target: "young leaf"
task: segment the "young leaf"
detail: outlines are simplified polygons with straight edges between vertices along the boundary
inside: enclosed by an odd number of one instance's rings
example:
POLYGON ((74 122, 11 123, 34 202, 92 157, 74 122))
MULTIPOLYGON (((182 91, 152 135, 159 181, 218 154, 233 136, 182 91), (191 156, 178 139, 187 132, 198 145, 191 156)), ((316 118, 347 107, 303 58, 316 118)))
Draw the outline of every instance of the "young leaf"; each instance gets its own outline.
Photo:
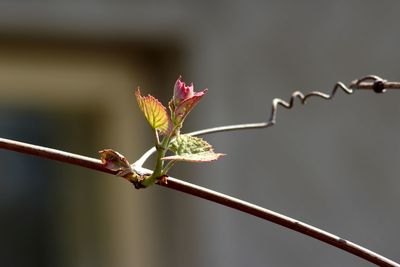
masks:
POLYGON ((205 94, 207 92, 207 88, 200 92, 195 92, 193 84, 192 82, 188 87, 183 80, 182 82, 182 77, 179 77, 175 84, 173 98, 169 104, 170 108, 173 113, 173 118, 175 125, 182 123, 191 110, 192 110, 205 94))
POLYGON ((225 155, 223 154, 214 152, 212 146, 202 139, 197 137, 186 135, 179 135, 170 145, 169 149, 175 153, 176 155, 164 157, 162 160, 174 160, 178 161, 199 162, 207 162, 216 160, 225 155))
POLYGON ((131 167, 127 159, 121 154, 111 149, 106 149, 99 151, 99 152, 103 166, 104 164, 107 169, 114 171, 123 171, 130 170, 131 167))
POLYGON ((102 164, 108 169, 116 172, 116 175, 120 176, 131 182, 137 189, 143 188, 142 182, 151 175, 144 173, 139 173, 134 171, 132 167, 128 161, 123 155, 118 152, 111 149, 104 149, 99 152, 101 159, 102 164))
POLYGON ((166 109, 157 99, 150 95, 146 96, 141 96, 139 88, 138 88, 135 93, 136 98, 139 106, 141 110, 144 114, 147 120, 152 128, 158 130, 162 133, 167 133, 170 128, 170 119, 167 113, 166 109))
POLYGON ((179 123, 183 122, 192 109, 194 108, 204 95, 207 91, 207 89, 204 89, 204 91, 196 93, 194 96, 183 101, 177 106, 176 106, 174 111, 175 123, 179 123))

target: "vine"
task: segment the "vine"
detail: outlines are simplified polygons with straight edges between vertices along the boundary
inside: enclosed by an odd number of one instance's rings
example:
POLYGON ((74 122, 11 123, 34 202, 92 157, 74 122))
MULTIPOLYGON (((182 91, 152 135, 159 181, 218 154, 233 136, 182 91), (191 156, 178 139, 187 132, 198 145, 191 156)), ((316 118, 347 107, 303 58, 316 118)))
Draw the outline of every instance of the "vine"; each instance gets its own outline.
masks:
POLYGON ((193 92, 193 83, 189 87, 179 78, 175 84, 173 97, 169 103, 169 115, 164 106, 156 99, 150 95, 142 97, 138 88, 136 92, 136 98, 139 106, 153 130, 156 146, 149 150, 138 160, 132 165, 122 154, 110 149, 100 150, 100 160, 58 150, 1 138, 0 143, 1 148, 54 160, 108 173, 122 177, 133 183, 136 188, 145 188, 151 185, 156 184, 215 202, 280 225, 287 228, 301 233, 336 247, 380 266, 393 266, 400 267, 398 263, 345 239, 302 222, 278 213, 212 190, 202 187, 167 176, 168 171, 177 161, 204 162, 215 160, 224 155, 214 152, 212 147, 205 141, 194 136, 235 130, 265 128, 272 126, 276 123, 277 109, 279 105, 289 109, 293 107, 295 98, 299 98, 302 104, 305 104, 307 99, 314 96, 329 100, 333 98, 339 88, 350 95, 356 89, 372 90, 378 93, 383 93, 387 89, 400 89, 400 82, 389 82, 377 76, 370 75, 354 81, 348 87, 340 82, 336 83, 330 94, 315 91, 305 94, 298 91, 294 92, 288 102, 277 98, 272 101, 272 110, 269 120, 265 122, 232 125, 216 127, 193 132, 185 135, 181 134, 180 130, 186 117, 207 91, 207 89, 197 93, 193 92), (157 160, 153 171, 142 167, 146 160, 157 151, 157 160), (166 155, 170 152, 174 155, 166 155))

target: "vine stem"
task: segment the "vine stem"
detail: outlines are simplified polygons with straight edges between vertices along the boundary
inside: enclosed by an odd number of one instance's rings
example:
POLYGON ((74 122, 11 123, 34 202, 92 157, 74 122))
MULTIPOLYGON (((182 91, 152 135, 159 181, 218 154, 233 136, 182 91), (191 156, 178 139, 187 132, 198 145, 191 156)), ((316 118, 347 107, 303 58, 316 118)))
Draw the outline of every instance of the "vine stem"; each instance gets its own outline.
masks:
MULTIPOLYGON (((354 243, 310 225, 278 213, 244 201, 206 188, 182 181, 172 177, 168 177, 165 183, 159 185, 205 199, 243 212, 252 215, 314 238, 343 250, 377 265, 381 266, 400 267, 399 264, 385 257, 354 243)), ((0 138, 0 148, 45 158, 75 165, 99 171, 116 175, 116 172, 109 170, 97 159, 40 146, 25 143, 3 138, 0 138)), ((151 171, 140 166, 134 166, 139 173, 146 173, 151 174, 151 171)))
MULTIPOLYGON (((293 92, 288 102, 278 98, 273 99, 270 117, 268 121, 252 123, 239 124, 215 127, 196 131, 188 133, 187 135, 196 136, 222 132, 235 131, 247 129, 258 129, 267 128, 275 125, 278 108, 278 105, 290 110, 294 105, 295 98, 298 98, 302 104, 306 104, 307 100, 312 97, 318 97, 327 100, 332 100, 339 89, 348 94, 354 94, 354 89, 365 90, 372 90, 376 93, 383 93, 388 89, 400 89, 400 82, 390 82, 381 78, 381 77, 374 75, 368 75, 353 81, 347 86, 341 82, 337 82, 329 94, 318 91, 312 91, 306 94, 299 91, 293 92)), ((152 147, 141 156, 134 164, 141 167, 149 157, 156 152, 155 147, 152 147)))

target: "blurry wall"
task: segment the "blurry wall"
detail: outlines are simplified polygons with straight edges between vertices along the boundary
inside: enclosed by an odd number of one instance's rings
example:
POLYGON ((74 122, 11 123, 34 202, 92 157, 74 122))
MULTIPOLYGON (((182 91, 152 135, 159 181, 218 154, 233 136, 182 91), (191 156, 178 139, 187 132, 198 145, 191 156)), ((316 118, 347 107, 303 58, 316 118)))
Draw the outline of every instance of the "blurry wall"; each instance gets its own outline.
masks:
MULTIPOLYGON (((153 49, 139 44, 121 44, 80 39, 75 41, 46 38, 42 41, 32 37, 18 38, 12 36, 2 42, 0 52, 2 60, 0 64, 0 92, 2 136, 91 156, 98 157, 97 151, 103 148, 114 148, 133 160, 152 143, 143 134, 141 123, 133 93, 135 85, 142 84, 145 90, 158 87, 160 82, 165 83, 163 76, 168 73, 166 60, 168 53, 176 55, 174 51, 166 47, 153 49), (158 78, 152 82, 152 75, 158 78)), ((18 155, 5 151, 1 151, 2 180, 1 184, 2 216, 1 263, 6 266, 50 266, 125 265, 139 255, 144 255, 158 246, 157 237, 136 229, 156 228, 151 210, 153 200, 149 195, 138 198, 140 194, 132 194, 132 187, 121 179, 114 182, 108 176, 56 163, 51 164, 25 155, 18 155), (135 253, 131 255, 131 248, 136 246, 135 253), (146 207, 137 203, 146 202, 146 207), (24 250, 24 258, 19 254, 24 250)), ((143 263, 155 264, 156 259, 144 257, 143 263)))
MULTIPOLYGON (((93 125, 87 134, 76 133, 72 142, 65 142, 62 136, 53 146, 94 156, 97 149, 111 146, 133 160, 151 144, 148 128, 138 111, 131 93, 137 85, 166 100, 175 79, 180 73, 198 89, 209 88, 207 95, 188 120, 185 131, 218 125, 267 120, 273 97, 289 97, 292 91, 330 90, 337 80, 348 82, 363 75, 376 74, 390 80, 398 80, 399 43, 397 11, 400 5, 392 1, 339 1, 324 3, 318 1, 286 2, 239 1, 185 2, 135 1, 118 3, 105 1, 33 3, 2 2, 0 27, 4 41, 18 40, 1 50, 8 63, 1 66, 1 105, 8 110, 18 110, 33 106, 47 114, 56 112, 73 113, 80 109, 93 125), (20 53, 35 53, 28 47, 13 54, 9 50, 26 43, 25 39, 49 40, 38 45, 50 44, 56 50, 69 44, 85 43, 85 48, 68 48, 68 56, 48 52, 52 63, 45 68, 38 62, 20 53), (77 147, 85 136, 90 142, 84 151, 77 147), (99 49, 95 59, 87 54, 99 49), (26 72, 31 79, 24 82, 26 72), (62 69, 55 75, 57 65, 62 69), (62 40, 60 44, 54 44, 54 40, 62 40), (67 63, 76 58, 78 63, 67 63), (21 74, 26 64, 31 65, 21 74)), ((179 164, 173 171, 173 175, 255 203, 322 228, 374 250, 396 261, 400 261, 397 240, 400 236, 398 206, 400 189, 398 159, 400 147, 397 137, 400 130, 397 91, 375 96, 372 92, 357 92, 352 96, 339 95, 329 102, 311 99, 305 107, 299 105, 292 110, 278 110, 278 124, 269 130, 247 131, 213 135, 205 138, 227 157, 208 166, 179 164)), ((123 181, 100 175, 73 168, 77 182, 55 188, 68 195, 57 204, 70 207, 65 211, 58 206, 55 222, 66 228, 66 237, 56 231, 52 236, 58 239, 59 257, 68 266, 104 265, 131 266, 369 266, 366 262, 309 238, 218 205, 158 187, 143 191, 135 191, 123 181), (83 205, 86 195, 83 191, 78 205, 72 192, 84 189, 92 195, 91 205, 83 205), (64 226, 62 218, 78 216, 88 221, 64 226), (100 227, 87 234, 94 222, 101 222, 100 227)), ((68 128, 81 122, 82 115, 68 116, 68 128)), ((61 184, 71 180, 71 175, 65 172, 57 177, 61 184)), ((2 153, 2 159, 12 153, 2 153)))

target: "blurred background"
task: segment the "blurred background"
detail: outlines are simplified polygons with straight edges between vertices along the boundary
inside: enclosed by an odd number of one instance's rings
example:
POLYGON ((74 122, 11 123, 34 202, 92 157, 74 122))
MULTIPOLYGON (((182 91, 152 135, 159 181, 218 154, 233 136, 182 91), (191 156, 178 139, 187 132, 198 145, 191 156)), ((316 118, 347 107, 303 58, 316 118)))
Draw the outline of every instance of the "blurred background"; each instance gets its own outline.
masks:
MULTIPOLYGON (((277 97, 287 99, 293 90, 329 92, 337 81, 349 82, 364 75, 375 74, 399 82, 400 36, 398 28, 400 1, 168 1, 4 1, 0 3, 0 136, 95 157, 99 149, 110 148, 117 150, 133 162, 152 144, 151 132, 137 106, 133 93, 136 86, 166 102, 171 95, 174 82, 180 74, 198 89, 209 88, 208 93, 192 113, 184 128, 185 132, 214 126, 268 120, 272 98, 277 97)), ((372 266, 361 259, 292 231, 207 201, 157 186, 139 192, 123 179, 73 166, 0 150, 0 266, 325 266, 372 266)), ((219 151, 228 154, 222 160, 209 164, 179 164, 170 172, 174 176, 243 199, 314 225, 364 246, 396 261, 400 261, 399 237, 400 166, 398 160, 400 153, 400 92, 390 91, 380 96, 366 90, 350 96, 340 93, 330 102, 312 98, 306 106, 297 105, 293 110, 278 110, 278 124, 268 129, 216 134, 204 137, 219 151)))

